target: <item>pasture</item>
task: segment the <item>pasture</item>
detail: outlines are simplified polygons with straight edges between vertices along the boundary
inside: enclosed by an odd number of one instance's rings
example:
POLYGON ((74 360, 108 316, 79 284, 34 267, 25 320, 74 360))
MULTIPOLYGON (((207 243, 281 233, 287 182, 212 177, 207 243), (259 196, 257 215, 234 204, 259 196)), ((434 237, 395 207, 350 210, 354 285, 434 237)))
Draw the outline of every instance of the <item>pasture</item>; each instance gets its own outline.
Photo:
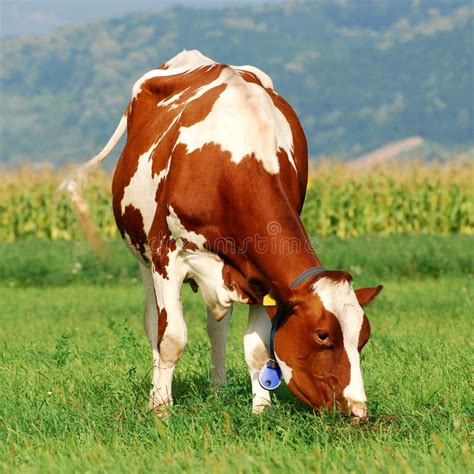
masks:
POLYGON ((190 341, 176 372, 174 391, 176 402, 171 419, 160 421, 146 408, 151 360, 143 325, 143 292, 134 260, 117 240, 106 241, 107 256, 100 262, 85 243, 32 239, 0 244, 0 471, 9 472, 182 472, 183 468, 197 472, 472 472, 474 467, 468 450, 472 415, 471 355, 472 351, 473 274, 472 237, 465 235, 401 235, 397 236, 364 236, 346 240, 330 237, 318 239, 315 248, 328 268, 346 268, 353 273, 356 287, 381 283, 386 287, 377 301, 366 310, 372 326, 372 338, 363 353, 362 363, 371 416, 368 422, 356 423, 336 413, 313 414, 283 387, 276 391, 273 409, 259 417, 251 415, 251 392, 241 343, 247 317, 243 306, 235 308, 228 343, 228 386, 216 392, 209 385, 209 344, 207 339, 204 308, 199 297, 185 287, 183 300, 190 341))

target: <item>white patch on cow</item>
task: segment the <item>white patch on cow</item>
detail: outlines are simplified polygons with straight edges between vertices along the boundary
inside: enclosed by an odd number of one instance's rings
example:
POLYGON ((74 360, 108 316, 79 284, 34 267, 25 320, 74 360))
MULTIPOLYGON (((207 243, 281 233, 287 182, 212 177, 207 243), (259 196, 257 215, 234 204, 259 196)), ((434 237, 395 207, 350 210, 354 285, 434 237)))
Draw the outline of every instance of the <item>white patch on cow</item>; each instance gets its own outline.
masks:
POLYGON ((173 95, 166 99, 161 100, 157 105, 159 107, 165 107, 170 106, 171 109, 174 109, 181 105, 179 102, 180 97, 191 88, 189 87, 186 88, 178 93, 173 95))
POLYGON ((229 77, 228 86, 222 93, 214 104, 211 111, 204 120, 189 127, 181 127, 177 143, 186 144, 188 153, 201 149, 204 145, 212 142, 220 145, 223 151, 228 151, 231 155, 231 161, 237 164, 241 162, 244 157, 254 154, 256 159, 261 162, 267 172, 277 174, 280 169, 277 153, 280 148, 287 153, 288 158, 296 171, 296 167, 293 157, 293 140, 290 126, 284 116, 275 105, 265 90, 256 84, 245 82, 234 70, 228 68, 235 73, 229 77))
MULTIPOLYGON (((168 263, 166 267, 167 278, 154 270, 150 270, 152 276, 158 310, 166 310, 167 323, 159 349, 159 353, 153 352, 154 363, 153 372, 153 385, 150 395, 150 406, 160 412, 173 403, 172 396, 172 379, 175 366, 181 356, 187 341, 187 329, 184 321, 180 296, 181 287, 186 273, 186 267, 179 255, 181 251, 177 248, 168 253, 168 263)), ((149 337, 151 345, 156 341, 154 333, 149 337)), ((155 330, 157 326, 151 326, 151 330, 155 330)), ((145 286, 147 282, 144 278, 145 286)))
POLYGON ((284 380, 287 385, 290 383, 292 376, 293 369, 277 356, 275 352, 275 357, 281 370, 282 374, 284 380))
POLYGON ((216 87, 228 82, 234 75, 234 71, 229 68, 224 68, 216 79, 209 83, 197 88, 191 97, 181 103, 172 107, 184 106, 199 98, 207 92, 215 88, 216 87))
POLYGON ((165 63, 169 69, 179 68, 183 68, 189 71, 205 66, 212 65, 216 64, 216 62, 202 54, 199 50, 184 50, 165 63))
POLYGON ((150 408, 155 408, 167 401, 168 397, 164 400, 159 400, 163 398, 158 396, 161 391, 157 388, 160 386, 159 369, 159 363, 160 359, 158 349, 158 315, 153 278, 151 269, 141 263, 139 266, 145 290, 145 306, 144 325, 149 341, 153 359, 153 387, 150 391, 150 408))
POLYGON ((225 283, 223 277, 223 272, 224 262, 218 255, 204 249, 204 245, 206 241, 205 237, 193 231, 187 230, 172 207, 168 205, 169 213, 167 217, 167 224, 172 237, 177 243, 180 253, 180 258, 186 269, 186 277, 191 278, 196 282, 200 289, 204 301, 209 310, 217 320, 222 319, 234 302, 246 303, 247 299, 242 298, 236 290, 228 288, 225 283), (183 239, 196 245, 199 249, 195 250, 183 249, 183 239))
POLYGON ((161 181, 166 178, 169 170, 170 160, 168 160, 167 166, 156 175, 152 176, 152 155, 162 140, 179 119, 181 115, 180 113, 170 124, 166 130, 150 148, 150 149, 139 157, 138 162, 137 170, 124 190, 124 195, 121 202, 121 210, 123 214, 127 205, 131 205, 140 211, 143 221, 145 234, 147 235, 151 227, 156 211, 157 206, 156 199, 156 192, 161 181))
POLYGON ((181 222, 179 218, 174 210, 172 206, 168 206, 168 210, 169 214, 166 218, 168 228, 172 237, 178 244, 182 244, 183 239, 196 245, 198 249, 202 249, 206 241, 205 237, 192 231, 188 231, 181 222))
POLYGON ((272 80, 268 75, 261 70, 254 66, 249 65, 246 65, 242 66, 230 66, 233 68, 239 71, 244 71, 253 73, 260 81, 262 83, 263 87, 273 89, 274 88, 272 80))
POLYGON ((335 315, 339 322, 342 330, 344 347, 346 351, 350 364, 350 382, 343 392, 344 397, 350 402, 365 402, 366 398, 360 365, 360 355, 358 351, 358 343, 363 320, 364 312, 357 300, 356 296, 351 284, 345 281, 341 282, 335 282, 328 278, 322 278, 313 285, 313 291, 318 295, 326 309, 335 315))
POLYGON ((244 338, 244 349, 245 357, 249 370, 252 386, 253 401, 252 402, 252 411, 256 414, 263 412, 271 402, 270 392, 261 386, 259 380, 260 373, 269 356, 267 348, 269 344, 269 338, 271 327, 271 322, 263 306, 257 304, 249 305, 249 317, 247 329, 244 338))
POLYGON ((211 252, 204 250, 197 250, 195 251, 184 251, 182 255, 183 259, 187 266, 188 270, 187 277, 192 278, 198 285, 205 303, 216 320, 222 319, 230 308, 234 302, 247 303, 247 299, 240 297, 239 293, 234 289, 229 288, 225 283, 223 277, 223 272, 224 262, 219 256, 211 252))
POLYGON ((150 158, 156 147, 156 142, 150 149, 139 157, 137 169, 130 182, 124 190, 124 195, 121 204, 122 215, 125 211, 125 208, 130 204, 139 210, 143 219, 145 234, 148 234, 150 228, 155 214, 157 205, 155 199, 157 188, 162 178, 158 175, 152 177, 152 161, 150 158))
POLYGON ((199 98, 207 92, 215 88, 216 87, 228 82, 232 78, 234 74, 232 70, 228 68, 224 68, 216 79, 211 82, 200 87, 196 89, 192 95, 184 101, 180 102, 179 99, 184 93, 190 89, 189 87, 179 93, 172 96, 159 102, 157 106, 164 106, 171 105, 171 109, 185 106, 195 100, 199 98))

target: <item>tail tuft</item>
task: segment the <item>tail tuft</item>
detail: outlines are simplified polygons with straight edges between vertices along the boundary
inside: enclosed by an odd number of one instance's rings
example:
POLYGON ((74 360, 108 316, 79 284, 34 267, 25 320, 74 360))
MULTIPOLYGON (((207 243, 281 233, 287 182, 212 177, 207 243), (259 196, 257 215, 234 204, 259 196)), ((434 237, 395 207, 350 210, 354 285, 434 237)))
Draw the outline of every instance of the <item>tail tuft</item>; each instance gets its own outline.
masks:
POLYGON ((79 168, 70 176, 65 179, 61 184, 58 189, 61 192, 67 192, 76 209, 81 227, 87 239, 95 251, 100 257, 105 255, 103 243, 99 233, 90 213, 90 209, 84 197, 84 193, 87 183, 88 173, 92 170, 84 165, 79 168))
POLYGON ((98 231, 92 219, 89 207, 84 198, 83 193, 86 186, 89 173, 96 168, 105 157, 111 152, 122 136, 126 129, 127 125, 127 114, 125 113, 112 136, 100 153, 76 169, 71 176, 67 177, 59 186, 58 191, 62 192, 67 191, 78 213, 81 226, 87 239, 88 239, 98 255, 104 255, 104 249, 102 240, 98 231))

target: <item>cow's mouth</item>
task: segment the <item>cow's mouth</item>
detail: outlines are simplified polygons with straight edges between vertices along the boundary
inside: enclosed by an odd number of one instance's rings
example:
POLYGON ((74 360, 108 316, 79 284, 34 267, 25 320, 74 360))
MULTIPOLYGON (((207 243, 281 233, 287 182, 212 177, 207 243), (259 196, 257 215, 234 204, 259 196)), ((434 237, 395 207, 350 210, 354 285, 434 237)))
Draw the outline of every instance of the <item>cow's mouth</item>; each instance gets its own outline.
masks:
POLYGON ((353 417, 355 421, 363 421, 367 420, 368 416, 368 412, 367 405, 365 402, 354 401, 356 402, 349 400, 348 399, 347 404, 349 412, 353 417))

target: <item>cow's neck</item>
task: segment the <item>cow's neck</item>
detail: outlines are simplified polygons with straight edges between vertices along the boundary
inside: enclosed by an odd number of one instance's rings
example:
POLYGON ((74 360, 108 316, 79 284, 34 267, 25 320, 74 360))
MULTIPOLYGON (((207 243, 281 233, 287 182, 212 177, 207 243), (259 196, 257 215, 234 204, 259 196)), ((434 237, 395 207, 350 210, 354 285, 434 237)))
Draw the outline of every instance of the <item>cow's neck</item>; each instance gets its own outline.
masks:
POLYGON ((268 218, 257 221, 265 223, 248 238, 245 246, 245 251, 241 256, 240 262, 235 262, 245 277, 255 276, 270 281, 274 281, 289 287, 294 280, 302 273, 309 268, 322 264, 315 252, 297 213, 292 210, 275 216, 270 221, 268 218))
POLYGON ((269 254, 263 255, 256 252, 251 256, 265 278, 279 283, 289 287, 294 280, 308 268, 321 265, 321 263, 312 246, 300 220, 298 227, 292 226, 283 228, 279 234, 275 235, 269 234, 268 237, 270 244, 269 254))

